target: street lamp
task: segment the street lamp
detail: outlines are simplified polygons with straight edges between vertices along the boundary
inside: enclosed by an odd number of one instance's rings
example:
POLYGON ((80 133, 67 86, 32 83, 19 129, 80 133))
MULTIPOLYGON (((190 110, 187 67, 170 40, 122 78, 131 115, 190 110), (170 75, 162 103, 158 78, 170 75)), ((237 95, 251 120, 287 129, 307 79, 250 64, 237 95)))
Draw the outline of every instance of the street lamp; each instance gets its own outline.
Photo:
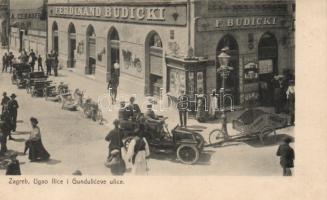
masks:
POLYGON ((222 116, 221 114, 222 122, 222 130, 225 139, 228 139, 229 135, 228 136, 227 125, 227 119, 225 107, 225 97, 224 99, 225 93, 225 88, 226 80, 228 77, 231 70, 233 70, 233 68, 229 66, 228 66, 231 56, 230 56, 225 52, 229 50, 229 49, 230 48, 226 47, 222 49, 222 53, 219 54, 218 57, 219 62, 221 66, 219 67, 217 71, 220 75, 222 78, 222 84, 220 90, 219 89, 220 102, 222 106, 221 110, 222 116))

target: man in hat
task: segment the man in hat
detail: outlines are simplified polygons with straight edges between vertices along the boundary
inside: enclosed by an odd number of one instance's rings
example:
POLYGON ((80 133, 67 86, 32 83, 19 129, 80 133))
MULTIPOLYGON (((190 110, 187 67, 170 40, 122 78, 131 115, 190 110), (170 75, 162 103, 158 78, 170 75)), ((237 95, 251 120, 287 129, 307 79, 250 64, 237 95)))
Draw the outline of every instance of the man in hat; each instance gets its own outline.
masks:
POLYGON ((147 106, 147 110, 145 114, 145 117, 147 125, 148 125, 151 130, 155 130, 157 133, 159 132, 161 127, 164 122, 164 121, 160 119, 160 117, 156 115, 152 108, 152 104, 148 104, 147 106))
POLYGON ((135 97, 131 97, 130 99, 130 103, 127 108, 127 110, 130 114, 130 116, 134 122, 137 118, 138 118, 141 113, 141 111, 139 105, 134 103, 135 101, 135 97))
POLYGON ((17 160, 17 153, 14 153, 10 155, 10 160, 11 160, 6 169, 6 175, 21 175, 20 166, 19 160, 17 160))
POLYGON ((181 127, 185 127, 186 129, 187 123, 187 114, 188 104, 189 106, 188 102, 188 98, 185 94, 184 90, 181 90, 181 94, 178 99, 177 107, 179 112, 180 124, 181 127))
POLYGON ((280 163, 283 169, 283 176, 292 176, 291 168, 295 167, 294 166, 294 162, 293 162, 295 157, 293 148, 288 145, 291 143, 292 139, 289 137, 285 137, 283 141, 283 144, 280 145, 278 149, 276 154, 280 157, 280 163))
POLYGON ((7 53, 5 53, 2 59, 3 69, 2 67, 2 72, 5 72, 3 71, 7 72, 7 65, 8 67, 7 60, 8 62, 8 57, 7 53))
POLYGON ((110 80, 109 80, 107 89, 109 90, 110 95, 112 99, 112 104, 115 104, 116 102, 117 92, 118 84, 119 86, 118 77, 116 75, 112 75, 110 80))
MULTIPOLYGON (((11 99, 8 103, 8 107, 9 111, 12 121, 13 125, 12 130, 14 133, 16 130, 17 116, 17 112, 19 107, 18 103, 16 99, 16 95, 14 93, 10 96, 11 98, 11 99)), ((12 139, 11 134, 9 138, 10 139, 12 139)))
POLYGON ((35 54, 32 48, 31 51, 29 55, 30 62, 31 68, 32 73, 34 70, 36 59, 37 59, 35 54))
POLYGON ((9 102, 10 98, 8 97, 6 92, 3 92, 3 97, 1 101, 2 111, 1 113, 3 113, 5 106, 7 106, 8 102, 9 102))

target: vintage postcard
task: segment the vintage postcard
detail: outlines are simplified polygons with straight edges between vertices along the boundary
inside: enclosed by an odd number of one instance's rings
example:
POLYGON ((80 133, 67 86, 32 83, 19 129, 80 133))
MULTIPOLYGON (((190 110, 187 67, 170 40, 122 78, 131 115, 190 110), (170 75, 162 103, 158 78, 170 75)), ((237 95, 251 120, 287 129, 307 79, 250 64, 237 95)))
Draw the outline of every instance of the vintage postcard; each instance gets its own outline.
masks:
MULTIPOLYGON (((286 0, 0 0, 1 63, 0 68, 1 117, 0 124, 0 186, 12 191, 41 189, 45 191, 43 199, 85 199, 85 195, 69 188, 93 188, 96 192, 87 194, 102 196, 101 190, 107 187, 115 198, 137 198, 139 194, 145 194, 147 190, 135 187, 143 185, 151 191, 165 191, 167 196, 148 195, 147 199, 158 198, 182 199, 188 196, 193 199, 211 198, 223 191, 222 198, 235 199, 228 195, 232 191, 246 199, 252 199, 254 194, 272 187, 270 193, 277 197, 261 197, 267 199, 325 199, 327 194, 321 191, 321 186, 326 184, 326 148, 315 144, 315 140, 326 145, 325 129, 323 125, 325 107, 323 103, 326 80, 326 3, 320 1, 286 0), (321 184, 305 185, 314 179, 307 176, 309 172, 317 176, 321 184), (286 195, 302 189, 306 187, 307 193, 302 195, 286 195), (53 187, 60 187, 63 193, 49 195, 53 187), (122 197, 115 194, 121 190, 130 191, 122 197), (319 167, 315 167, 314 159, 319 160, 319 167), (280 194, 274 188, 271 184, 281 189, 280 194), (161 184, 168 185, 166 191, 162 188, 161 184), (205 194, 196 198, 202 190, 205 194), (252 188, 247 193, 246 187, 252 188)), ((15 199, 4 191, 0 191, 5 199, 15 199)))

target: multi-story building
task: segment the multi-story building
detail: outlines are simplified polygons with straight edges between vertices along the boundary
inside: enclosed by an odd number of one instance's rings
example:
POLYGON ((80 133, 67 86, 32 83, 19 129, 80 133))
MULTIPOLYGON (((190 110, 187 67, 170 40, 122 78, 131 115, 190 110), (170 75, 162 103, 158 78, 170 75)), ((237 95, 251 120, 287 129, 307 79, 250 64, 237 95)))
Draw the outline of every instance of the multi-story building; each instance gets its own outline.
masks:
POLYGON ((6 47, 8 45, 9 39, 9 0, 0 0, 0 39, 1 45, 2 47, 6 47))
POLYGON ((49 0, 48 9, 48 48, 59 52, 60 63, 62 67, 74 68, 76 73, 94 76, 98 80, 104 83, 111 78, 114 63, 120 63, 120 79, 121 87, 134 94, 145 95, 159 95, 161 88, 172 97, 177 97, 183 89, 188 94, 210 94, 212 90, 221 88, 220 77, 217 71, 219 67, 218 56, 224 47, 229 47, 228 53, 231 57, 229 66, 233 67, 226 84, 227 91, 232 94, 235 103, 241 105, 251 99, 264 100, 269 97, 269 84, 274 75, 281 74, 287 69, 294 70, 294 8, 295 4, 293 0, 165 0, 99 0, 95 1, 85 0, 49 0))
POLYGON ((46 53, 47 36, 46 31, 47 30, 46 3, 48 1, 42 0, 35 0, 27 2, 23 0, 10 0, 10 24, 11 28, 10 37, 10 48, 14 50, 19 51, 24 50, 29 51, 32 49, 38 54, 45 55, 46 53))

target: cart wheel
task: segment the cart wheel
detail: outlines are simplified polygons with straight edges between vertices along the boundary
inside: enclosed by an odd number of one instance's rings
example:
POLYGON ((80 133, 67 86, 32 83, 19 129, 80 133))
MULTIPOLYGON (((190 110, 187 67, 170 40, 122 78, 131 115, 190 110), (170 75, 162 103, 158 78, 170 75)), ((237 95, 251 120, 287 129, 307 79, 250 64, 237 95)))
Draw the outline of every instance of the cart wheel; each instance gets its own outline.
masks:
POLYGON ((209 142, 211 145, 214 144, 221 142, 225 140, 223 132, 221 129, 216 129, 212 131, 209 134, 209 142))
POLYGON ((271 134, 272 132, 274 135, 274 142, 276 142, 276 132, 274 128, 272 127, 264 127, 260 132, 258 136, 261 143, 264 144, 264 138, 271 134))
POLYGON ((177 157, 182 163, 191 165, 197 162, 199 158, 199 152, 197 148, 193 145, 188 145, 184 144, 186 145, 180 145, 177 150, 177 157))

